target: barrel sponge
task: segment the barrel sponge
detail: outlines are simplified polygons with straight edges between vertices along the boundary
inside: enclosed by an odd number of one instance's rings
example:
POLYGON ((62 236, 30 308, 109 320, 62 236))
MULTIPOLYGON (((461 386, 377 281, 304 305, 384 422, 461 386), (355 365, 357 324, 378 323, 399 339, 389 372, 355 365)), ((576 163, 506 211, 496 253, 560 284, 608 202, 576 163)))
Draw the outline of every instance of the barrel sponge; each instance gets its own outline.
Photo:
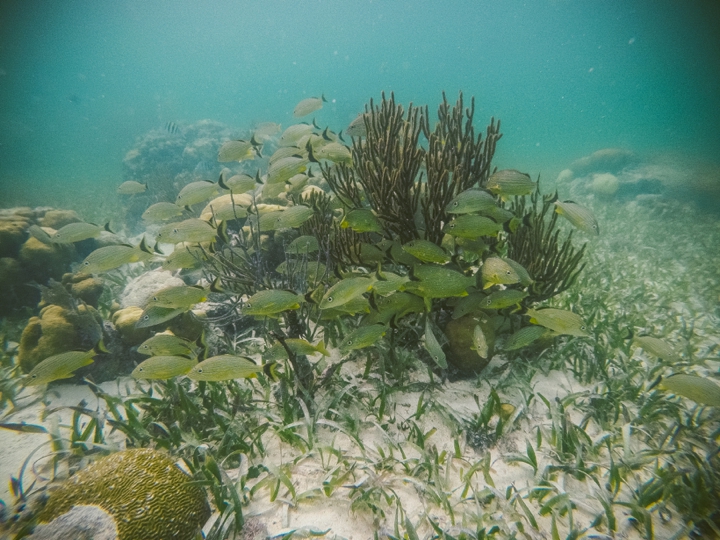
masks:
POLYGON ((131 449, 105 456, 75 474, 50 493, 47 503, 38 515, 38 522, 46 523, 67 512, 76 505, 95 505, 105 510, 114 518, 117 525, 120 540, 192 540, 210 516, 210 511, 204 490, 200 487, 191 483, 191 479, 178 468, 170 457, 158 451, 150 449, 131 449))

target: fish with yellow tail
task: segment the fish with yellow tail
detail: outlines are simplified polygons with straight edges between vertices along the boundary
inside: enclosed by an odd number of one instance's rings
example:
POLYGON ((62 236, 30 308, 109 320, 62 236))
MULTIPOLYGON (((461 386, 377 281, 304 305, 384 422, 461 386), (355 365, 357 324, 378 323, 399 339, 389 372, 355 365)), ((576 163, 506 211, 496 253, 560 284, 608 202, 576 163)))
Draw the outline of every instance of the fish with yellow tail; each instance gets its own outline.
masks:
POLYGON ((250 358, 245 356, 227 355, 219 355, 207 359, 195 365, 186 375, 191 379, 197 381, 211 381, 215 382, 246 378, 252 378, 257 377, 258 373, 264 372, 269 377, 275 380, 277 377, 275 373, 275 363, 268 363, 264 365, 258 365, 250 358))
POLYGON ((312 97, 301 100, 295 107, 293 112, 293 116, 297 118, 301 118, 310 114, 322 108, 324 102, 328 102, 323 93, 320 97, 312 97))
POLYGON ((570 335, 580 337, 590 337, 585 323, 580 316, 570 311, 552 308, 545 308, 537 310, 531 308, 527 310, 526 315, 530 316, 530 322, 547 328, 559 335, 570 335))
POLYGON ((576 228, 590 235, 596 236, 599 235, 599 226, 597 220, 592 212, 587 208, 572 201, 554 201, 556 207, 555 211, 569 221, 576 228))
POLYGON ((136 379, 159 380, 166 380, 178 376, 185 375, 199 362, 194 358, 189 358, 182 356, 159 355, 147 359, 136 366, 130 375, 136 379))
POLYGON ((689 374, 675 374, 661 380, 660 387, 675 394, 688 398, 700 404, 709 406, 720 407, 720 386, 714 382, 707 378, 689 374))
POLYGON ((127 244, 121 244, 106 246, 97 249, 90 253, 81 263, 78 271, 88 274, 93 274, 107 272, 128 263, 141 262, 147 261, 157 254, 149 247, 143 238, 139 246, 134 246, 127 244))
POLYGON ((531 194, 536 187, 536 183, 532 181, 529 175, 513 169, 508 169, 495 172, 488 179, 486 186, 487 190, 496 195, 500 196, 504 202, 513 196, 521 196, 531 194))
POLYGON ((101 340, 91 351, 70 351, 51 356, 45 359, 35 366, 23 380, 24 386, 39 386, 53 381, 72 377, 77 369, 93 363, 94 357, 101 353, 108 352, 101 340))

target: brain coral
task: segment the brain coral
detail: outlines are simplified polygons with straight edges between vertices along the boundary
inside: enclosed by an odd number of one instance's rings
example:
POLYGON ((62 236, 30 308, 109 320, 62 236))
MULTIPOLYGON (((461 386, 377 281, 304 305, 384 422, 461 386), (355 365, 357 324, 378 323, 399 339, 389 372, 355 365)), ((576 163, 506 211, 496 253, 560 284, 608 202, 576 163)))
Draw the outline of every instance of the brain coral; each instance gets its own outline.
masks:
POLYGON ((74 505, 95 505, 105 510, 115 518, 120 540, 161 540, 165 539, 192 540, 211 514, 203 488, 190 484, 190 478, 177 467, 169 456, 152 449, 130 449, 103 457, 72 476, 51 493, 47 503, 38 516, 39 522, 46 523, 70 510, 74 505))

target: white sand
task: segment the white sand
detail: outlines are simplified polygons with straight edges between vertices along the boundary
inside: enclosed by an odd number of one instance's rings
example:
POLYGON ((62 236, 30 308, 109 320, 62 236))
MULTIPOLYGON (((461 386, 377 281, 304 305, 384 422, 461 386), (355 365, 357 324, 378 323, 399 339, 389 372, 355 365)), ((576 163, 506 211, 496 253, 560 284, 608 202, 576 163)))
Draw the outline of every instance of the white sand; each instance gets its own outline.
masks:
MULTIPOLYGON (((487 486, 480 471, 473 476, 471 483, 476 492, 490 488, 496 500, 482 508, 462 494, 462 475, 485 455, 465 444, 463 433, 453 433, 447 421, 431 411, 425 414, 419 423, 425 433, 434 427, 436 431, 426 442, 440 453, 447 452, 449 456, 444 478, 438 480, 437 493, 447 497, 455 515, 455 525, 449 522, 446 511, 434 504, 428 506, 428 483, 413 475, 381 470, 376 467, 390 446, 402 449, 408 462, 420 459, 424 452, 407 439, 407 432, 397 427, 415 414, 420 392, 394 393, 396 421, 384 430, 370 419, 360 419, 363 450, 348 436, 319 423, 315 427, 316 445, 303 455, 298 449, 281 442, 272 430, 265 433, 264 442, 267 454, 262 462, 268 468, 285 468, 296 492, 295 500, 283 485, 279 491, 277 498, 271 503, 267 486, 259 489, 245 512, 246 518, 261 522, 271 536, 294 530, 309 532, 328 531, 324 538, 363 540, 372 538, 376 530, 392 532, 396 512, 390 508, 384 520, 376 521, 370 512, 362 508, 352 511, 350 497, 352 486, 379 486, 397 496, 407 517, 415 524, 421 537, 432 532, 420 519, 429 515, 442 527, 457 532, 462 528, 465 514, 470 517, 478 512, 492 512, 492 519, 502 523, 518 520, 517 510, 505 499, 507 485, 521 492, 535 485, 533 470, 526 465, 505 463, 503 456, 512 453, 524 453, 526 440, 534 440, 534 426, 548 423, 547 411, 539 408, 540 400, 534 400, 534 409, 524 412, 526 420, 500 440, 491 450, 491 474, 495 487, 487 486), (341 451, 344 460, 356 463, 353 475, 328 498, 322 491, 323 482, 337 460, 326 451, 330 447, 341 451), (453 457, 455 439, 461 443, 461 459, 453 457)), ((445 383, 440 391, 426 392, 425 399, 432 399, 446 407, 459 417, 468 418, 479 411, 472 395, 477 395, 481 404, 488 398, 489 386, 483 383, 479 389, 474 379, 445 383)), ((0 433, 3 451, 0 461, 0 476, 5 479, 17 474, 27 456, 39 446, 48 441, 48 435, 11 432, 3 429, 0 433)), ((578 506, 575 512, 575 525, 588 526, 599 510, 593 482, 581 482, 562 475, 557 488, 570 493, 578 506)), ((566 373, 552 372, 546 376, 534 378, 534 392, 542 394, 550 401, 583 388, 566 373)), ((74 405, 85 399, 88 408, 94 409, 101 405, 87 386, 63 385, 54 388, 47 396, 49 408, 74 405)), ((6 421, 50 425, 50 419, 39 421, 43 405, 38 403, 16 414, 6 421)), ((616 508, 615 513, 619 523, 619 538, 641 538, 621 508, 616 508)), ((550 529, 550 518, 538 516, 536 506, 533 512, 541 530, 537 532, 526 526, 529 538, 548 538, 550 529)), ((655 538, 669 538, 682 525, 677 517, 672 523, 655 523, 655 538)), ((63 427, 71 421, 73 411, 66 409, 53 413, 63 427)), ((540 470, 551 461, 546 446, 537 455, 540 470)), ((110 382, 101 385, 106 392, 118 394, 118 384, 110 382)), ((516 394, 503 397, 521 407, 522 397, 518 390, 516 394)), ((4 483, 1 497, 10 503, 8 484, 4 483)), ((26 487, 32 481, 33 473, 27 472, 25 482, 26 487)), ((35 454, 33 461, 48 452, 41 450, 35 454)), ((229 472, 231 478, 237 478, 236 470, 229 472)), ((262 479, 257 479, 249 482, 250 487, 262 479)), ((353 370, 352 365, 346 365, 342 369, 353 370)), ((357 378, 358 384, 370 384, 357 378)))

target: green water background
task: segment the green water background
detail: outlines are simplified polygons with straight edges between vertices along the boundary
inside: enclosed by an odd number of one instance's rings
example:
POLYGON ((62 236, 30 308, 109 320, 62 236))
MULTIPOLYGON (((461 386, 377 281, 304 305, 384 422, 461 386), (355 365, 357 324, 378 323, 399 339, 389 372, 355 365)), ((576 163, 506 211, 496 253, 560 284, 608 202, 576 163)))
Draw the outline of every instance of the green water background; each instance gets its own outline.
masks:
POLYGON ((459 90, 477 99, 476 126, 482 130, 490 117, 501 118, 504 134, 494 162, 500 167, 514 167, 551 180, 569 163, 600 148, 617 147, 716 163, 720 162, 720 3, 707 1, 469 1, 438 2, 422 1, 215 1, 211 2, 122 0, 117 2, 5 0, 0 10, 0 206, 45 205, 85 208, 101 201, 110 206, 118 200, 113 189, 123 180, 122 159, 140 135, 171 122, 192 122, 209 117, 237 128, 248 128, 253 122, 270 121, 291 125, 293 106, 302 98, 324 93, 330 101, 317 116, 319 122, 341 130, 373 96, 377 100, 382 91, 394 92, 398 102, 437 105, 444 89, 453 101, 459 90))

